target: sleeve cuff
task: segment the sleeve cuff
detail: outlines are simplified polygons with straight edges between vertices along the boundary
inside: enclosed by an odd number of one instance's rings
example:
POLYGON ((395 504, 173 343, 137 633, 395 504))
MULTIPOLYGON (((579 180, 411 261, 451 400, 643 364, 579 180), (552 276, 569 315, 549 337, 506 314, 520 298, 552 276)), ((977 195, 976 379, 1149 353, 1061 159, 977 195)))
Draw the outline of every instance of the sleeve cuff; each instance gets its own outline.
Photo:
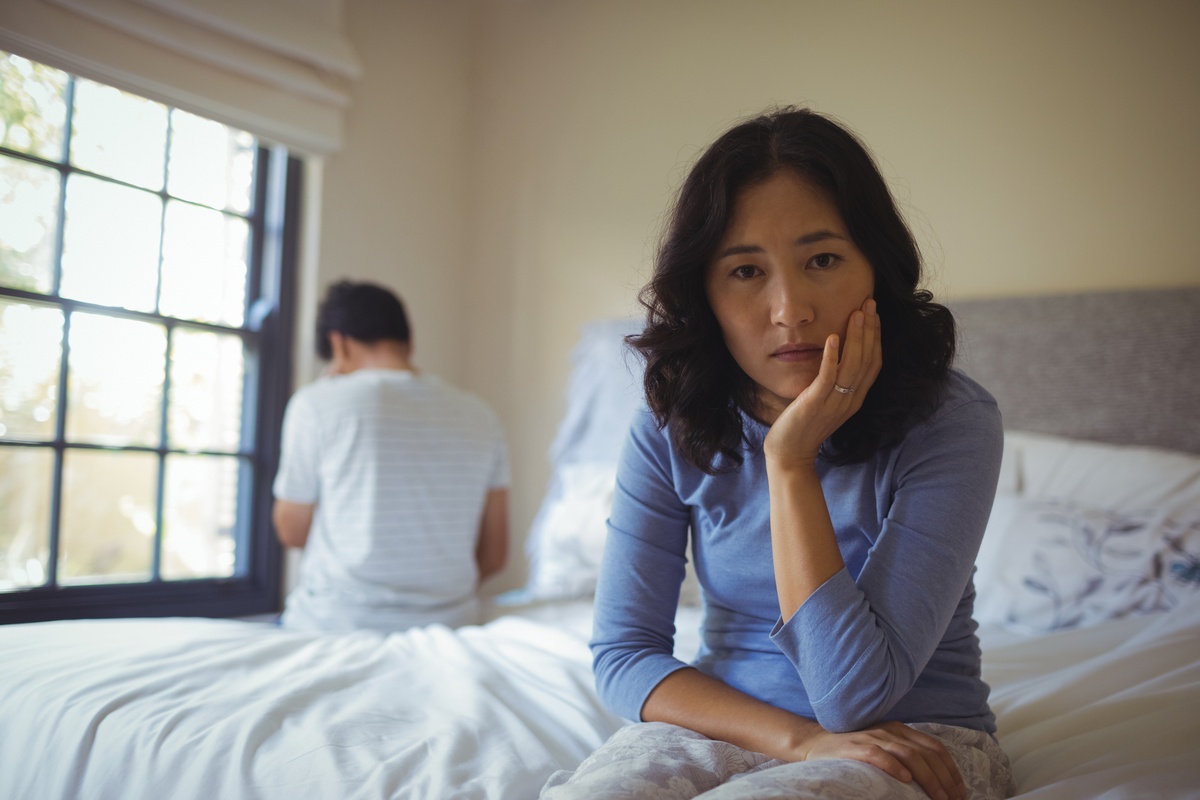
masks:
POLYGON ((780 619, 770 633, 771 642, 790 660, 807 689, 814 706, 818 704, 838 687, 840 683, 856 671, 857 661, 846 661, 853 654, 860 654, 864 648, 855 644, 854 639, 862 636, 862 625, 856 623, 863 613, 869 613, 865 598, 844 566, 816 590, 786 622, 780 619))

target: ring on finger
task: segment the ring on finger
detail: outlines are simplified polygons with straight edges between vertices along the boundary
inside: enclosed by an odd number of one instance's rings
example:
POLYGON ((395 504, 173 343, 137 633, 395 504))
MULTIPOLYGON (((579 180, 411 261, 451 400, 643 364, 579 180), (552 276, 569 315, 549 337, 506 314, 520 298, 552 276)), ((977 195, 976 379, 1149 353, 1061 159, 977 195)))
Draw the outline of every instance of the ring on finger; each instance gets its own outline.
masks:
POLYGON ((848 395, 855 393, 855 387, 844 387, 836 383, 835 383, 833 387, 835 391, 839 392, 839 393, 848 395))

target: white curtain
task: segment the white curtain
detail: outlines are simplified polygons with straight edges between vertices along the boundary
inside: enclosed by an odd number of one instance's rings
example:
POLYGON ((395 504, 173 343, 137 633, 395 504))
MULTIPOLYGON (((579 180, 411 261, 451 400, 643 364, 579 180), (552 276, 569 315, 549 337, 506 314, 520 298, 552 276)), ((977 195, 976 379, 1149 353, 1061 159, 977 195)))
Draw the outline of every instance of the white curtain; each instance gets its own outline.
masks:
POLYGON ((342 116, 351 101, 351 85, 362 69, 342 29, 343 0, 3 0, 0 4, 0 48, 105 83, 229 124, 303 153, 323 155, 337 151, 342 142, 342 116))

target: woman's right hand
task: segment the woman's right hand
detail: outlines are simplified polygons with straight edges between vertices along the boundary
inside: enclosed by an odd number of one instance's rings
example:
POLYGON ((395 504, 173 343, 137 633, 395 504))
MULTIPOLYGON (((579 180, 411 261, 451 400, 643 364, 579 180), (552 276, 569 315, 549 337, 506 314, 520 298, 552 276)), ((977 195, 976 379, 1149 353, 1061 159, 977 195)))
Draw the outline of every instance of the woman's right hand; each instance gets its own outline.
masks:
POLYGON ((835 759, 852 759, 876 766, 894 778, 906 783, 914 781, 934 800, 961 800, 967 796, 967 790, 957 766, 941 741, 899 722, 883 722, 859 731, 847 733, 807 732, 798 750, 802 760, 835 759))

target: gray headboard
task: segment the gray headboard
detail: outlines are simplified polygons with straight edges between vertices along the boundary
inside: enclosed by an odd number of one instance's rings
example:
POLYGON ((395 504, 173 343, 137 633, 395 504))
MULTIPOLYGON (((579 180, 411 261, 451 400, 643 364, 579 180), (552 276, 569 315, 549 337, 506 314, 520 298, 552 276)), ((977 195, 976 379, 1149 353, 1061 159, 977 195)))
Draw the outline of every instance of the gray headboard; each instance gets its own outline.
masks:
POLYGON ((1165 290, 1127 291, 958 302, 951 306, 960 327, 958 367, 984 385, 997 398, 1007 428, 1117 443, 1149 445, 1200 453, 1200 286, 1165 290))

